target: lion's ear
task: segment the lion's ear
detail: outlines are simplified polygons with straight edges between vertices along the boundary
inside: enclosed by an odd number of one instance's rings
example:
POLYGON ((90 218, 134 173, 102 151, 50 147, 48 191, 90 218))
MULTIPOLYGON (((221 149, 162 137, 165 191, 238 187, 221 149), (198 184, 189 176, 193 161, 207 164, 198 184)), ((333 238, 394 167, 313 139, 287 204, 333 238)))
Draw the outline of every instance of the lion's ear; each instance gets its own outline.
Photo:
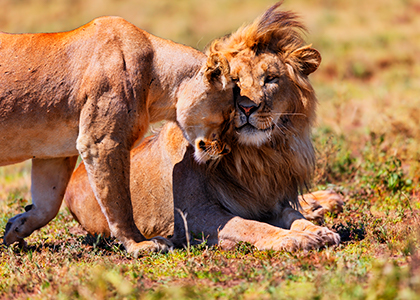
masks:
POLYGON ((294 51, 288 55, 287 60, 293 65, 297 66, 298 70, 303 74, 307 76, 317 70, 321 62, 321 56, 319 52, 315 49, 311 48, 311 44, 298 49, 294 51))
POLYGON ((230 69, 229 64, 226 58, 221 54, 216 52, 210 54, 207 60, 206 67, 204 73, 204 79, 208 82, 213 85, 221 85, 221 89, 227 88, 230 76, 230 69))

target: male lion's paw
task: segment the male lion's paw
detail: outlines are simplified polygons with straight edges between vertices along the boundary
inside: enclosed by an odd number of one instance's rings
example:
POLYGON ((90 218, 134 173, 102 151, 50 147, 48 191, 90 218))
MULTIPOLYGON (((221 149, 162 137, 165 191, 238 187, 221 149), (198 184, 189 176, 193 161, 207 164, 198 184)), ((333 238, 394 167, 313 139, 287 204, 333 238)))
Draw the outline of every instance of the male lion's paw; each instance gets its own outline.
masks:
POLYGON ((315 225, 307 220, 305 219, 300 219, 296 220, 292 223, 291 230, 295 230, 301 232, 310 233, 318 236, 322 239, 323 245, 331 246, 334 245, 338 245, 340 242, 340 236, 326 227, 319 226, 315 225))
POLYGON ((325 190, 327 191, 318 191, 313 193, 313 195, 318 203, 323 207, 326 211, 334 213, 339 213, 343 211, 344 201, 344 197, 340 194, 339 194, 334 191, 330 190, 325 190))
POLYGON ((326 210, 315 200, 311 198, 305 198, 304 202, 302 200, 301 203, 301 212, 305 218, 305 219, 310 220, 321 223, 324 219, 324 217, 326 210), (302 202, 305 203, 303 206, 302 202))
POLYGON ((326 246, 334 246, 339 244, 341 239, 340 238, 339 234, 336 233, 332 231, 326 227, 323 227, 314 225, 312 226, 308 226, 305 230, 305 232, 310 232, 319 236, 320 236, 323 242, 326 246))
POLYGON ((344 204, 344 199, 342 195, 330 190, 325 191, 317 191, 312 193, 299 196, 299 200, 301 208, 301 212, 306 219, 318 222, 323 222, 325 212, 339 213, 342 212, 344 204))
POLYGON ((149 240, 133 244, 128 247, 127 248, 127 252, 134 256, 135 257, 137 257, 149 254, 151 252, 161 252, 165 253, 173 249, 173 243, 168 240, 162 237, 157 236, 149 240))
POLYGON ((292 231, 291 230, 289 235, 285 240, 289 245, 289 240, 293 240, 294 244, 291 249, 291 250, 286 249, 284 250, 290 251, 294 251, 299 249, 302 250, 310 250, 317 249, 323 246, 324 245, 323 241, 321 237, 315 234, 304 232, 292 231))
POLYGON ((297 250, 308 250, 317 249, 323 246, 324 243, 321 237, 315 234, 298 231, 291 230, 288 234, 279 236, 279 237, 273 239, 257 242, 255 246, 260 250, 282 250, 290 252, 293 252, 297 250))

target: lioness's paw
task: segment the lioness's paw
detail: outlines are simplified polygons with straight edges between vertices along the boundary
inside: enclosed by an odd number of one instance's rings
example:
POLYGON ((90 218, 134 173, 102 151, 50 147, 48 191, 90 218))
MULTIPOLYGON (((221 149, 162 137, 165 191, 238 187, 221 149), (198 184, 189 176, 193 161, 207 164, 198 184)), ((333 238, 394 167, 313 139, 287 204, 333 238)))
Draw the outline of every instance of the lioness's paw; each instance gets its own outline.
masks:
POLYGON ((146 241, 141 242, 130 245, 127 249, 127 252, 131 254, 135 257, 136 257, 149 254, 151 252, 162 252, 164 253, 169 251, 173 249, 173 244, 168 240, 162 237, 158 236, 146 241))
POLYGON ((16 242, 18 242, 20 247, 24 247, 26 244, 23 239, 23 238, 27 236, 25 233, 26 230, 25 225, 26 221, 27 223, 27 218, 23 215, 25 214, 20 214, 10 219, 9 219, 6 225, 3 241, 5 245, 10 245, 16 242))

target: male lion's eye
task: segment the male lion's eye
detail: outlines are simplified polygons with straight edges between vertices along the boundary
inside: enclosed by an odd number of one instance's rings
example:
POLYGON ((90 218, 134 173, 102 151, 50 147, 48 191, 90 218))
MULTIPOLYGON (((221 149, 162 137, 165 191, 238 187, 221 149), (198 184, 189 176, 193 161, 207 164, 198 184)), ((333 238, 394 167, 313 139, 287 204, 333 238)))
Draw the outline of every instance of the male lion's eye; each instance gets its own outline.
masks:
POLYGON ((274 76, 268 76, 265 78, 265 82, 263 83, 268 84, 277 83, 279 79, 278 77, 274 76))

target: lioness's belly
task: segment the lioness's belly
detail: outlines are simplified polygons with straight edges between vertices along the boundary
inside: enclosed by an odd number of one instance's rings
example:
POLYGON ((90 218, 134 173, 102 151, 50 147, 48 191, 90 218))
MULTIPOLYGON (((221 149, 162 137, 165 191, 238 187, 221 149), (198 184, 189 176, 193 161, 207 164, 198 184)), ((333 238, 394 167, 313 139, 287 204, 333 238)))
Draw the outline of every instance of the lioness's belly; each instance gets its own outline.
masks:
POLYGON ((78 127, 67 123, 63 123, 58 117, 54 124, 36 124, 23 122, 22 124, 15 123, 14 126, 7 126, 4 124, 0 124, 0 166, 16 163, 29 159, 36 158, 42 158, 65 157, 77 155, 76 143, 78 132, 78 127))

